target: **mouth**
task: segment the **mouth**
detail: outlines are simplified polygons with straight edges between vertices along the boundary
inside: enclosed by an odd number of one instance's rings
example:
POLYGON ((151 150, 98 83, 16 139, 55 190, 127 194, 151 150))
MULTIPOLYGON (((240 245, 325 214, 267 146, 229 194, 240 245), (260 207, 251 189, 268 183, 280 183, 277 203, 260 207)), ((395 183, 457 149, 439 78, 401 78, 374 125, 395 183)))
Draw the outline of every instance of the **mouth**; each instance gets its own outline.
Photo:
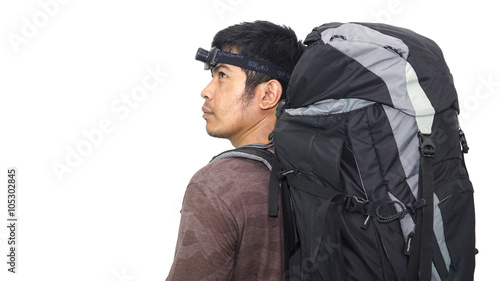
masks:
POLYGON ((213 115, 213 113, 208 107, 204 105, 202 108, 203 116, 201 117, 206 118, 213 115))

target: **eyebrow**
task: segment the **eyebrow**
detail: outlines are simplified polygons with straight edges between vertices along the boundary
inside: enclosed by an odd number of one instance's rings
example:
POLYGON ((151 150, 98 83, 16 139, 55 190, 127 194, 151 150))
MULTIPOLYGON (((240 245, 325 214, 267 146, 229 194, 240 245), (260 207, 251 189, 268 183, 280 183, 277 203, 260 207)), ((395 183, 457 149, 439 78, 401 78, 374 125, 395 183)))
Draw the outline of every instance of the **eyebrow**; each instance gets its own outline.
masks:
POLYGON ((212 67, 212 76, 213 74, 213 73, 219 71, 219 69, 223 68, 230 72, 232 72, 226 64, 222 64, 221 63, 217 64, 213 69, 212 67))

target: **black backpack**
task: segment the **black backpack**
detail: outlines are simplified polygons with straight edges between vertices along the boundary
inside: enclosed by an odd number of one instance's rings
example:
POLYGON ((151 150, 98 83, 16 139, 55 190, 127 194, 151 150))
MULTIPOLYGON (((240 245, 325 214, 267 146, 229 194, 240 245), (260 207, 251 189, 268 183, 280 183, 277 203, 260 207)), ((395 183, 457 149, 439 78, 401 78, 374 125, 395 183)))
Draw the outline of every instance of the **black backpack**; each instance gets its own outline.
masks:
POLYGON ((295 223, 285 223, 286 254, 289 280, 473 280, 475 264, 475 218, 472 186, 462 156, 469 150, 457 118, 459 110, 457 96, 452 77, 440 49, 435 42, 409 30, 383 24, 361 23, 329 23, 313 29, 304 42, 307 48, 292 73, 286 101, 278 112, 279 118, 272 136, 275 146, 275 156, 270 184, 270 216, 278 215, 277 200, 279 191, 285 197, 283 211, 292 210, 295 223))

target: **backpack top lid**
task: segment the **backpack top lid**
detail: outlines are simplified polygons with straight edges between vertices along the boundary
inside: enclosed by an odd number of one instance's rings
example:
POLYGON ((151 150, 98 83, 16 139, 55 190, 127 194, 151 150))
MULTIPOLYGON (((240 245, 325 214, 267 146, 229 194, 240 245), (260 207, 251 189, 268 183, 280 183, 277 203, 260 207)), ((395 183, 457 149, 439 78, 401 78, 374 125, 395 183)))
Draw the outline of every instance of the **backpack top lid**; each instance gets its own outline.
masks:
POLYGON ((383 24, 365 23, 328 23, 315 28, 306 38, 304 43, 308 46, 298 62, 292 74, 288 90, 288 106, 294 108, 307 106, 323 100, 353 98, 369 100, 390 106, 416 117, 430 115, 443 111, 451 107, 458 111, 458 100, 452 76, 446 64, 441 50, 435 42, 410 30, 383 24))

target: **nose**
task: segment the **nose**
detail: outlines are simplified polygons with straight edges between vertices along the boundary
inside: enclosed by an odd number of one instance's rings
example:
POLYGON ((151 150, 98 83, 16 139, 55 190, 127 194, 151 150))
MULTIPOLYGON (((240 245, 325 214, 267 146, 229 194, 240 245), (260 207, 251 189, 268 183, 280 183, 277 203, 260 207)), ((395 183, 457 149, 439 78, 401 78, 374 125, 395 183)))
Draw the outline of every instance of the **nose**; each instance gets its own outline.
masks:
POLYGON ((208 100, 212 99, 214 94, 214 90, 213 85, 214 79, 212 79, 210 83, 203 89, 201 93, 201 97, 206 100, 208 100))

